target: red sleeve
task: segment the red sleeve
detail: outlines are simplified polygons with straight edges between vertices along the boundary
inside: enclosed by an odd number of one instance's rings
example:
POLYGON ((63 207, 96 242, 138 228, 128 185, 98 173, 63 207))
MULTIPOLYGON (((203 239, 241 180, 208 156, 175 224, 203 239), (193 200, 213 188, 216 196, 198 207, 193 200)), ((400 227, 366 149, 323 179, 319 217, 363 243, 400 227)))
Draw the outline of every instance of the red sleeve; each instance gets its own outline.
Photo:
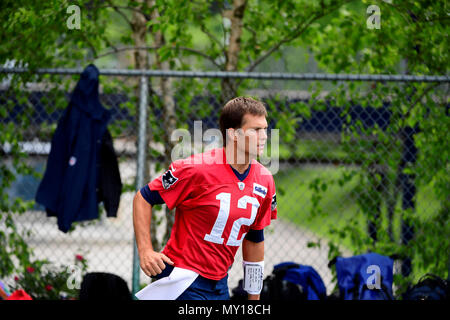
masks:
POLYGON ((169 169, 148 184, 151 191, 158 191, 160 195, 168 207, 172 209, 188 198, 191 191, 190 183, 193 172, 193 168, 191 165, 187 165, 181 160, 173 162, 170 166, 169 169))
POLYGON ((254 223, 251 225, 250 229, 256 230, 260 230, 271 224, 271 220, 275 220, 277 217, 277 212, 276 193, 275 184, 272 176, 271 181, 268 191, 267 195, 264 200, 260 208, 254 223))

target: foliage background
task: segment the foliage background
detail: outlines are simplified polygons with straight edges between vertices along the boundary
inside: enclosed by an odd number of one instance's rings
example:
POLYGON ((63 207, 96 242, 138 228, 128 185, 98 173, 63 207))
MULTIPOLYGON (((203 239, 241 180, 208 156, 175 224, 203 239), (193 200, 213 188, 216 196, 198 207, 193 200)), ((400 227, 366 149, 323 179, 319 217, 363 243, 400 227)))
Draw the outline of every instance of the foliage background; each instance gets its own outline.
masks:
MULTIPOLYGON (((271 124, 282 132, 280 154, 298 161, 315 161, 319 159, 358 166, 342 166, 330 173, 309 171, 305 178, 301 170, 282 172, 275 176, 280 193, 280 212, 301 212, 286 218, 309 228, 330 220, 337 209, 327 207, 327 201, 345 191, 345 201, 351 201, 337 223, 320 231, 328 240, 330 258, 340 253, 342 245, 358 255, 369 250, 412 258, 414 274, 396 279, 400 287, 429 271, 445 278, 448 273, 450 241, 448 220, 449 204, 449 147, 448 84, 427 83, 361 82, 296 82, 219 79, 184 79, 152 78, 151 82, 147 141, 161 144, 163 149, 149 148, 148 159, 159 159, 156 169, 167 167, 173 143, 169 138, 175 128, 187 127, 193 118, 217 114, 217 108, 232 96, 263 92, 268 106, 271 124), (312 113, 327 108, 337 108, 346 122, 337 140, 317 142, 311 139, 300 139, 297 131, 312 113), (389 106, 390 115, 387 127, 366 126, 352 118, 351 108, 356 104, 365 108, 389 106), (283 176, 291 173, 299 176, 302 196, 310 199, 309 209, 299 208, 291 202, 289 189, 293 187, 283 176), (401 175, 410 177, 418 191, 413 207, 406 208, 401 204, 399 179, 401 175), (402 162, 406 130, 414 129, 414 144, 418 151, 414 162, 402 162), (285 94, 293 90, 308 92, 306 98, 294 103, 285 99, 285 94), (415 236, 406 243, 402 237, 402 225, 413 227, 415 236), (367 229, 368 220, 377 225, 377 240, 367 229)), ((65 107, 66 95, 77 81, 75 76, 62 79, 33 73, 33 69, 48 67, 82 67, 94 62, 98 67, 143 69, 305 72, 436 75, 448 75, 448 7, 446 1, 354 1, 334 0, 312 1, 183 1, 96 1, 77 1, 81 11, 81 29, 67 29, 69 1, 51 0, 43 2, 6 0, 0 6, 0 64, 7 66, 23 66, 30 69, 30 73, 8 76, 8 95, 26 106, 28 102, 27 83, 43 83, 49 86, 54 102, 47 107, 54 110, 65 107), (367 7, 373 4, 380 6, 380 29, 369 29, 367 7), (59 81, 59 89, 49 85, 59 81)), ((56 125, 45 121, 35 128, 25 111, 15 122, 0 121, 0 144, 9 143, 12 167, 0 163, 0 219, 5 226, 0 232, 0 277, 9 275, 29 264, 33 250, 26 244, 27 232, 14 223, 14 217, 32 209, 34 202, 9 198, 7 190, 18 175, 39 175, 24 161, 28 156, 18 145, 31 133, 48 140, 56 125)), ((102 80, 104 92, 120 92, 130 97, 122 106, 136 118, 138 82, 116 78, 102 80)), ((173 215, 168 211, 164 217, 154 217, 167 225, 163 240, 151 239, 159 249, 170 234, 173 215)), ((127 121, 117 121, 111 129, 114 138, 126 136, 127 121)), ((0 119, 5 119, 15 105, 10 97, 0 108, 0 119)), ((133 190, 136 186, 129 182, 124 190, 133 190)), ((151 178, 148 170, 146 180, 151 178)))

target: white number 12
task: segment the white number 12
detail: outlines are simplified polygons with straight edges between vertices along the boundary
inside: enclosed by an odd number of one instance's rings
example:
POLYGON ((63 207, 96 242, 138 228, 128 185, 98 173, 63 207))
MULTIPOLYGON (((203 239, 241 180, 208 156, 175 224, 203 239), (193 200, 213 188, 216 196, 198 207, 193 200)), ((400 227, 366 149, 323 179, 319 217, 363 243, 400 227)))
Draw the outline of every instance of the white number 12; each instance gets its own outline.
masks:
MULTIPOLYGON (((205 235, 204 240, 218 244, 222 244, 224 240, 222 236, 224 230, 230 213, 231 193, 221 193, 216 196, 216 199, 220 201, 220 207, 218 215, 213 227, 210 233, 205 235)), ((237 238, 242 225, 251 225, 255 220, 259 203, 256 198, 245 195, 238 200, 238 208, 246 209, 248 204, 251 204, 251 218, 245 218, 243 217, 235 220, 232 227, 229 238, 226 244, 229 246, 240 246, 245 236, 244 233, 239 241, 237 238)))

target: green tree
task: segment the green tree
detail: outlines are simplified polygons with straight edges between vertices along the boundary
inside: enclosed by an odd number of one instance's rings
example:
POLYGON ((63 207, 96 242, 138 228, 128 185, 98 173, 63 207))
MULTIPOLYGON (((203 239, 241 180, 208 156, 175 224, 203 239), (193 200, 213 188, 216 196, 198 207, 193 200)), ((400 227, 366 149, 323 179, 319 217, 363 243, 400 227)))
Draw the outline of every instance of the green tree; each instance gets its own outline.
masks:
MULTIPOLYGON (((69 23, 76 12, 67 10, 72 3, 62 0, 51 0, 44 3, 29 3, 25 1, 4 1, 1 8, 2 28, 1 36, 0 63, 30 68, 30 73, 17 75, 9 88, 18 96, 20 85, 32 81, 43 81, 42 76, 33 75, 33 69, 45 67, 74 67, 104 61, 110 56, 125 52, 134 54, 127 67, 139 69, 181 69, 210 68, 223 71, 254 70, 263 62, 276 54, 286 45, 294 45, 313 23, 335 11, 342 5, 350 1, 327 0, 316 3, 309 1, 247 1, 243 0, 206 2, 141 0, 137 1, 79 1, 79 28, 70 29, 69 23)), ((254 84, 248 81, 230 79, 214 80, 177 80, 164 78, 151 79, 150 94, 150 108, 162 110, 164 127, 159 126, 154 118, 150 117, 150 129, 146 136, 148 141, 162 142, 165 147, 163 167, 167 167, 173 145, 170 135, 177 126, 183 126, 186 118, 198 112, 206 114, 213 111, 207 100, 203 101, 192 108, 191 102, 194 97, 206 91, 216 97, 221 103, 243 92, 254 84), (177 101, 177 114, 175 114, 175 101, 177 101)), ((13 131, 5 125, 1 135, 4 142, 9 141, 8 135, 13 131)), ((172 214, 167 214, 167 229, 165 239, 170 234, 172 214)), ((127 106, 136 114, 135 97, 127 106)), ((110 83, 105 91, 119 88, 119 83, 110 83)), ((137 96, 138 83, 127 90, 137 96)), ((13 154, 14 159, 21 159, 27 155, 13 154)), ((5 212, 17 211, 5 204, 5 212)), ((16 145, 23 137, 16 135, 14 141, 16 145)), ((149 150, 149 156, 157 155, 156 150, 149 150)), ((113 133, 120 134, 120 128, 114 128, 113 133)), ((153 239, 156 249, 160 245, 153 239)), ((148 181, 150 176, 147 171, 145 175, 148 181)), ((55 130, 50 127, 48 134, 55 130)), ((68 89, 70 79, 65 85, 68 89)))
MULTIPOLYGON (((2 1, 0 6, 1 28, 0 64, 7 63, 30 68, 30 73, 18 75, 11 80, 11 94, 18 96, 23 85, 31 81, 52 82, 52 77, 35 76, 31 70, 42 67, 69 67, 84 66, 91 62, 101 65, 123 54, 132 53, 126 67, 141 69, 186 70, 256 71, 265 63, 278 59, 286 48, 309 48, 323 71, 337 73, 380 73, 447 74, 448 56, 445 3, 429 1, 404 1, 400 4, 389 1, 352 1, 348 0, 292 1, 241 0, 204 2, 200 1, 124 0, 78 1, 81 14, 80 29, 69 29, 67 25, 69 1, 52 0, 39 3, 20 1, 2 1), (371 17, 366 10, 373 3, 381 9, 380 29, 367 27, 371 17)), ((380 106, 387 100, 392 107, 391 121, 387 130, 360 127, 349 118, 342 140, 348 151, 356 157, 362 169, 332 183, 346 184, 350 175, 362 181, 357 192, 367 195, 358 202, 365 217, 376 224, 380 205, 386 198, 391 215, 395 209, 395 199, 388 196, 396 193, 395 181, 400 171, 398 150, 402 129, 420 124, 421 131, 413 137, 420 151, 415 165, 400 170, 416 177, 418 185, 434 182, 435 191, 442 204, 442 210, 434 218, 439 221, 448 221, 448 147, 448 118, 444 107, 447 103, 445 88, 436 84, 360 83, 341 83, 325 98, 336 105, 345 107, 344 116, 355 101, 362 105, 380 106), (382 188, 386 183, 391 189, 382 188)), ((221 103, 256 86, 255 81, 236 79, 179 79, 159 78, 150 80, 149 108, 162 110, 164 126, 160 125, 154 116, 149 117, 147 140, 162 143, 164 163, 160 166, 167 167, 173 145, 170 137, 175 127, 185 127, 187 118, 215 113, 207 98, 193 103, 194 98, 207 93, 221 103)), ((285 142, 294 142, 298 117, 310 114, 310 109, 323 107, 325 101, 320 98, 321 84, 315 84, 310 104, 288 105, 276 97, 268 104, 279 129, 286 133, 285 142)), ((340 234, 351 237, 360 252, 370 248, 383 249, 384 254, 406 248, 428 268, 433 264, 432 255, 439 253, 420 243, 420 232, 407 248, 379 239, 374 243, 366 233, 358 233, 353 219, 340 234)), ((19 174, 30 170, 22 162, 25 156, 17 145, 24 135, 11 124, 0 122, 0 143, 12 143, 11 156, 19 174)), ((1 209, 8 221, 13 221, 12 213, 26 210, 24 203, 12 204, 5 191, 16 173, 4 166, 1 172, 1 209)), ((132 97, 126 106, 136 115, 138 82, 124 88, 123 83, 104 79, 105 91, 122 90, 132 97)), ((424 238, 447 231, 448 224, 414 221, 415 215, 403 214, 422 230, 424 238)), ((49 124, 36 129, 37 133, 51 135, 55 127, 49 124)), ((170 233, 172 215, 167 213, 166 239, 170 233)), ((17 249, 2 252, 6 257, 25 245, 16 239, 17 249)), ((31 124, 24 116, 17 127, 27 128, 31 124)), ((0 117, 5 117, 15 104, 11 102, 0 117)), ((149 148, 148 157, 153 159, 160 154, 149 148)), ((120 135, 124 129, 118 126, 112 130, 115 136, 120 135)), ((448 250, 448 242, 441 242, 440 250, 448 250)), ((314 199, 320 199, 319 193, 326 188, 318 188, 314 199)), ((443 266, 439 265, 435 272, 442 274, 443 266)), ((155 249, 161 245, 153 238, 155 249)))
MULTIPOLYGON (((359 197, 357 201, 361 212, 369 223, 376 224, 378 237, 374 239, 358 225, 358 217, 352 217, 343 230, 332 230, 341 237, 350 237, 357 254, 372 250, 385 254, 399 254, 413 259, 413 273, 410 277, 397 279, 400 286, 422 275, 422 272, 431 272, 445 277, 448 270, 450 242, 444 235, 450 232, 448 221, 450 181, 449 168, 449 151, 444 141, 448 141, 450 124, 448 114, 448 83, 411 83, 377 82, 372 84, 356 83, 339 84, 338 89, 327 98, 338 106, 345 106, 344 115, 348 113, 345 131, 342 135, 342 140, 348 151, 362 166, 357 170, 351 170, 351 174, 359 181, 356 192, 359 197), (436 212, 431 212, 424 218, 416 215, 413 208, 396 208, 397 196, 401 190, 398 181, 400 173, 413 180, 418 189, 432 183, 435 196, 440 202, 440 209, 436 212), (365 128, 351 119, 348 112, 351 104, 376 107, 388 104, 391 115, 388 128, 373 127, 365 128), (391 219, 396 210, 405 224, 413 227, 415 235, 410 241, 401 243, 399 238, 394 238, 391 219), (402 164, 401 153, 406 139, 404 134, 408 128, 417 129, 413 139, 418 152, 416 162, 402 164), (380 215, 383 203, 387 216, 380 215)), ((334 73, 355 73, 437 75, 448 74, 449 59, 448 50, 448 20, 445 2, 425 1, 365 1, 351 6, 340 8, 339 14, 329 20, 325 26, 316 25, 308 30, 307 42, 323 70, 334 73), (380 16, 380 28, 371 28, 368 21, 373 13, 366 11, 369 5, 378 5, 380 16)), ((342 179, 328 183, 348 183, 349 179, 342 179)))

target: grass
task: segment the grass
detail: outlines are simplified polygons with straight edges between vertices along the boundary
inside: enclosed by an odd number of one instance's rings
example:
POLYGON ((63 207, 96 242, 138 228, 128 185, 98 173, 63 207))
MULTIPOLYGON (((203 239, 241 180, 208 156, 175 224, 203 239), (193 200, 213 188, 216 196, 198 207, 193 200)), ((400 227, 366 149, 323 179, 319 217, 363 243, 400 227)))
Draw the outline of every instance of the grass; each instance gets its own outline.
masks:
POLYGON ((308 186, 317 178, 336 179, 342 174, 342 168, 311 166, 304 166, 285 170, 280 170, 275 177, 275 182, 277 187, 278 213, 280 217, 287 219, 300 226, 305 227, 322 237, 327 238, 331 236, 328 231, 328 225, 341 226, 349 216, 355 213, 357 209, 355 202, 352 198, 351 191, 353 182, 342 188, 332 187, 327 187, 327 196, 321 200, 321 206, 326 216, 315 217, 310 215, 312 207, 312 201, 311 199, 313 192, 308 186))
MULTIPOLYGON (((330 233, 330 227, 341 229, 346 225, 351 217, 358 216, 358 223, 364 233, 367 229, 366 221, 359 211, 354 190, 358 183, 356 177, 341 187, 336 183, 328 183, 320 203, 323 212, 317 215, 311 214, 313 203, 312 199, 313 191, 309 185, 318 178, 327 181, 335 181, 350 169, 340 166, 320 166, 306 165, 287 169, 281 170, 274 176, 277 188, 278 216, 312 231, 322 238, 337 240, 336 236, 330 233)), ((428 219, 439 210, 439 202, 435 199, 431 185, 417 190, 416 212, 422 219, 428 219)), ((401 194, 397 196, 396 213, 393 218, 393 229, 395 239, 399 239, 401 226, 401 194)), ((345 239, 340 241, 339 245, 351 251, 356 249, 347 234, 345 239)), ((387 222, 385 205, 381 207, 381 213, 383 220, 382 230, 386 230, 387 222)))
MULTIPOLYGON (((308 159, 334 161, 349 161, 349 158, 347 152, 343 150, 342 145, 337 142, 326 140, 311 140, 303 139, 296 142, 294 147, 289 147, 285 144, 281 144, 279 147, 279 158, 282 159, 294 158, 299 159, 308 159)), ((268 146, 268 150, 270 150, 270 146, 268 146)))

